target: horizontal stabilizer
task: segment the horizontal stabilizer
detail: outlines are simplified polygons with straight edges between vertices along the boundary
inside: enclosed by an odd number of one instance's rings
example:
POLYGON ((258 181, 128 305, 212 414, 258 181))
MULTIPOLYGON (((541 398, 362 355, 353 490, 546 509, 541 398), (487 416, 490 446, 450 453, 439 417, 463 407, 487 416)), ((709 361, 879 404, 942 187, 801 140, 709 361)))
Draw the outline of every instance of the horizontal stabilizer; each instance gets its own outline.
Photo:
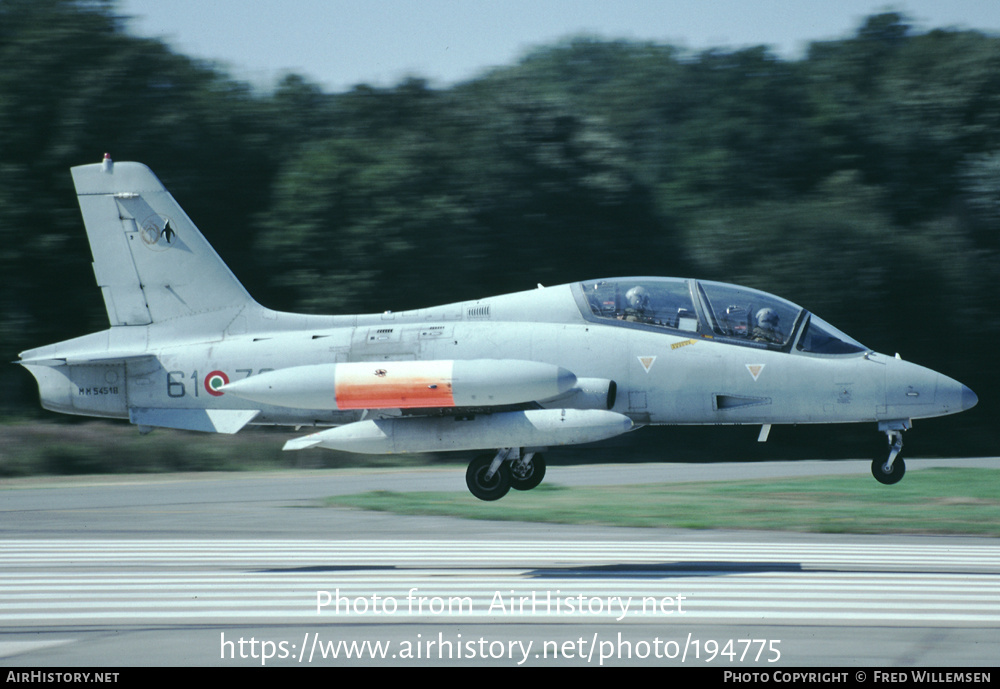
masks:
POLYGON ((88 354, 72 355, 65 357, 53 357, 23 358, 13 362, 20 365, 28 365, 54 367, 73 365, 101 365, 116 364, 154 359, 154 355, 146 354, 125 354, 102 353, 90 355, 88 354))
POLYGON ((229 434, 235 434, 259 414, 260 410, 223 410, 144 408, 131 407, 129 411, 129 420, 135 425, 229 434))

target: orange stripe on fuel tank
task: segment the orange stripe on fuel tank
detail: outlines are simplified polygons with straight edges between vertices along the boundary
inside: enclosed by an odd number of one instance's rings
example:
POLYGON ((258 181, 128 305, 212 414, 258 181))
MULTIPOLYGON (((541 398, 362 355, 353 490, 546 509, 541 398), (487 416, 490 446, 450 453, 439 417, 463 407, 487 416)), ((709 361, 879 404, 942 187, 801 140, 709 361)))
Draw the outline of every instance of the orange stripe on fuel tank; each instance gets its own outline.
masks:
POLYGON ((453 394, 452 361, 430 361, 425 362, 381 362, 338 364, 336 369, 335 390, 336 405, 338 409, 429 408, 455 407, 453 394))

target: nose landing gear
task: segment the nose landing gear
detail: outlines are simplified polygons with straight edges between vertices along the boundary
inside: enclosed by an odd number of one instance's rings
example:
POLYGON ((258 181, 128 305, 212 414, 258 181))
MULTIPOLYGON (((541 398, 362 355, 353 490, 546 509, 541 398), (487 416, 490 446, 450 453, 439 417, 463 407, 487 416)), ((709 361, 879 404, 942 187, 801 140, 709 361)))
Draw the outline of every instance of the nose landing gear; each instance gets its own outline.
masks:
POLYGON ((888 459, 884 461, 878 458, 873 460, 871 470, 875 479, 884 485, 891 485, 900 481, 905 473, 905 461, 899 456, 903 446, 902 432, 911 427, 911 423, 908 419, 903 421, 883 422, 879 424, 880 429, 886 433, 890 447, 890 451, 888 459))

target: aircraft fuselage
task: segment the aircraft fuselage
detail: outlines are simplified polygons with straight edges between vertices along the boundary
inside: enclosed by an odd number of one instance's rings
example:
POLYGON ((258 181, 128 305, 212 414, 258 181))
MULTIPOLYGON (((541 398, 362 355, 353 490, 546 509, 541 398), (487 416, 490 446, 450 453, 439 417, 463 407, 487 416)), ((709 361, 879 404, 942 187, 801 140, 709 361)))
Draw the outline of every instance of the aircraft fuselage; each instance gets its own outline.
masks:
POLYGON ((231 384, 260 374, 322 363, 378 362, 491 360, 543 362, 572 371, 579 378, 608 379, 618 384, 612 410, 628 416, 637 424, 784 424, 876 421, 930 417, 961 411, 969 401, 967 388, 943 375, 907 361, 872 352, 836 355, 813 355, 742 346, 699 335, 637 329, 584 321, 571 297, 571 286, 567 285, 417 311, 342 318, 308 317, 315 327, 229 335, 210 342, 171 337, 172 343, 156 346, 156 326, 127 326, 147 333, 107 332, 25 353, 25 358, 74 358, 73 348, 87 363, 29 368, 41 378, 43 407, 65 413, 128 418, 130 409, 240 409, 260 411, 250 423, 284 425, 334 425, 355 421, 363 415, 358 410, 309 409, 247 401, 210 387, 214 376, 231 384), (526 301, 535 301, 534 320, 500 320, 520 312, 526 301), (486 308, 497 319, 466 320, 462 315, 486 308), (146 343, 144 347, 114 352, 111 341, 146 343), (101 364, 100 356, 121 359, 101 364))

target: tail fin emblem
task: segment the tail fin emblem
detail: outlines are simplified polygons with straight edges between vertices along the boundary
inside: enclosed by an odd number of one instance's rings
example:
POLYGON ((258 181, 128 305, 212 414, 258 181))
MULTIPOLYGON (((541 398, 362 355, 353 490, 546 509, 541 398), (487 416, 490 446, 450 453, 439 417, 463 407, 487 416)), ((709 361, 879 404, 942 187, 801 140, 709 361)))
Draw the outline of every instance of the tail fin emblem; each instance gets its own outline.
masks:
POLYGON ((162 229, 159 225, 160 219, 158 216, 153 216, 148 219, 144 223, 140 234, 143 242, 148 247, 155 250, 164 250, 170 247, 177 235, 169 218, 164 218, 162 229))
POLYGON ((163 230, 160 233, 160 237, 164 239, 168 245, 171 244, 172 240, 176 235, 176 233, 170 225, 169 219, 165 222, 163 230))

